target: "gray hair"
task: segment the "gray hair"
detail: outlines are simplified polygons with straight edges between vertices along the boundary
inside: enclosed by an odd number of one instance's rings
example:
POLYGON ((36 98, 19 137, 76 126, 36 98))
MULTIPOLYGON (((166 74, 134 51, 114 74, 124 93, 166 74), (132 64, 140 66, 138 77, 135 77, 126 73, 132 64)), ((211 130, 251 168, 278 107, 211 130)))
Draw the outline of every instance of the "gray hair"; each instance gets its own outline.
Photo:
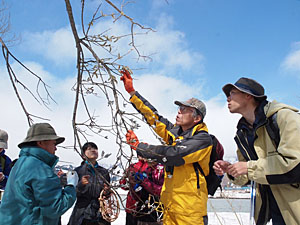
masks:
POLYGON ((203 115, 199 112, 200 111, 194 108, 193 109, 193 117, 196 118, 197 116, 201 116, 201 120, 203 120, 203 115))

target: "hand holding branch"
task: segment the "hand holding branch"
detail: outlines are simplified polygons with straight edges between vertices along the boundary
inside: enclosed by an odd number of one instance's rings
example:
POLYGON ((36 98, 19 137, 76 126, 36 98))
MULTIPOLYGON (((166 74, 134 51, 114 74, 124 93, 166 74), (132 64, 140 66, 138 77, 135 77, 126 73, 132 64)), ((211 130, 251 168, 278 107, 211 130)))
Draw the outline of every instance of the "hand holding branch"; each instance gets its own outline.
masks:
POLYGON ((132 80, 133 80, 131 76, 129 71, 127 69, 123 68, 120 72, 122 73, 122 77, 119 79, 123 81, 125 89, 131 96, 134 95, 135 91, 134 87, 133 89, 133 84, 132 80))

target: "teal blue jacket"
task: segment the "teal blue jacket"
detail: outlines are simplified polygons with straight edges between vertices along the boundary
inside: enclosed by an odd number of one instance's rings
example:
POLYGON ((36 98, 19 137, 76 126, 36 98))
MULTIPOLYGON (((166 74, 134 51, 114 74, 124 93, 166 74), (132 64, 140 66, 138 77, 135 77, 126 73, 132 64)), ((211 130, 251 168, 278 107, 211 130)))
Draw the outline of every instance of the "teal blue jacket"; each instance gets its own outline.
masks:
POLYGON ((66 212, 74 203, 76 199, 76 191, 73 185, 62 188, 59 178, 54 172, 54 167, 58 161, 58 157, 49 153, 43 149, 36 147, 25 147, 21 149, 18 161, 16 163, 12 168, 0 206, 0 218, 1 224, 10 225, 32 225, 36 224, 43 225, 57 225, 59 221, 60 216, 66 212))

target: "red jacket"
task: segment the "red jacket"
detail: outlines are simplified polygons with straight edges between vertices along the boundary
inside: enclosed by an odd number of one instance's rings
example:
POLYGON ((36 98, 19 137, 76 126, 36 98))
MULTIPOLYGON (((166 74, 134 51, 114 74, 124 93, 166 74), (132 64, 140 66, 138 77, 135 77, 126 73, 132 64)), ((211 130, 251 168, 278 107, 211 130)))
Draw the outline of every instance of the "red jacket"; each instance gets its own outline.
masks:
POLYGON ((140 186, 150 194, 158 197, 160 194, 164 178, 163 166, 159 164, 149 166, 147 162, 143 160, 139 160, 138 162, 129 166, 127 173, 127 178, 129 179, 123 178, 119 183, 123 185, 122 189, 129 190, 127 195, 126 208, 126 212, 133 213, 136 208, 139 201, 145 201, 145 199, 141 199, 142 197, 139 191, 135 191, 136 183, 134 177, 136 173, 142 174, 143 172, 147 176, 140 182, 140 186), (128 183, 129 188, 124 187, 128 183))

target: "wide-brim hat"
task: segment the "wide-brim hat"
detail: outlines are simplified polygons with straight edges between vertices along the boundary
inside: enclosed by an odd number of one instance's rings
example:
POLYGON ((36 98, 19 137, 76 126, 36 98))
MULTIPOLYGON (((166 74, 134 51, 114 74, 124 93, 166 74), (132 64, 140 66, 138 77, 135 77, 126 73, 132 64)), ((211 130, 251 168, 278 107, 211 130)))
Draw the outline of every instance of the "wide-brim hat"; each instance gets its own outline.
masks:
POLYGON ((206 112, 206 107, 204 103, 198 99, 194 98, 192 98, 185 101, 175 101, 174 103, 179 106, 186 106, 194 108, 201 114, 203 120, 204 116, 205 118, 206 112))
POLYGON ((52 140, 56 140, 56 144, 60 144, 60 143, 64 142, 65 139, 66 138, 57 136, 55 131, 53 127, 50 124, 46 123, 38 123, 33 125, 28 129, 27 135, 24 141, 19 144, 18 147, 21 148, 25 145, 31 142, 40 141, 52 140))
POLYGON ((8 147, 8 142, 7 144, 8 139, 8 135, 6 131, 0 129, 0 148, 7 149, 8 147))
POLYGON ((267 98, 266 94, 265 96, 265 91, 262 85, 256 81, 252 79, 248 78, 242 77, 234 84, 229 83, 229 84, 224 85, 222 89, 225 94, 228 97, 230 95, 230 91, 231 91, 233 87, 237 89, 242 92, 249 94, 260 100, 263 100, 267 98))

